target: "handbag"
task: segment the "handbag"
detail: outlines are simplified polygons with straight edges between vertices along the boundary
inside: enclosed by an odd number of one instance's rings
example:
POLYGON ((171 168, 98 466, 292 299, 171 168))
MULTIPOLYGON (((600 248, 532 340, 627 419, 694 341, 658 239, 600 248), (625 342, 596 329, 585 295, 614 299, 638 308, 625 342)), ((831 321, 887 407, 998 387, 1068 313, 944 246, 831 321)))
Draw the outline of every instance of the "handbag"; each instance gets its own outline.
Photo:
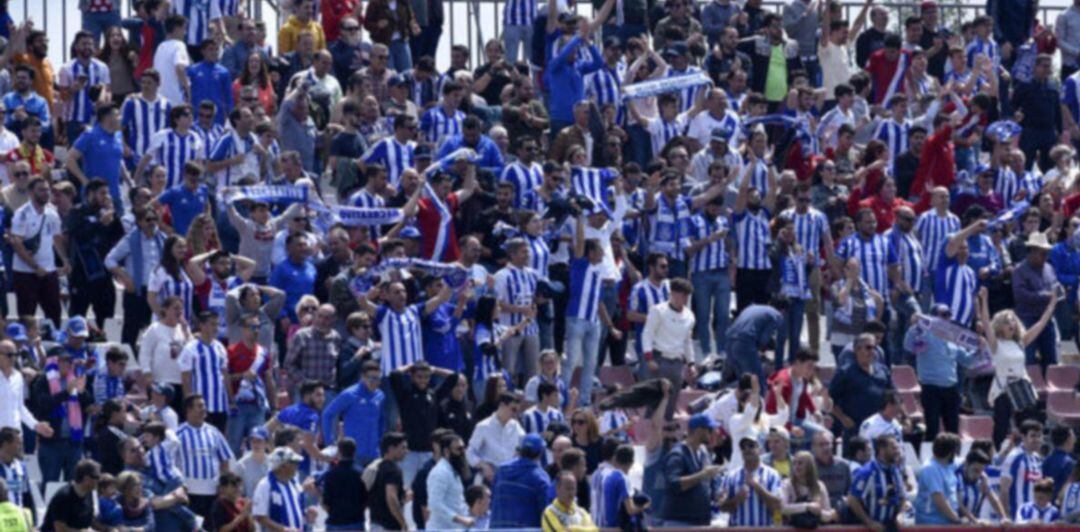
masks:
POLYGON ((35 255, 40 247, 41 241, 41 236, 46 219, 46 215, 43 214, 38 230, 34 236, 23 240, 23 246, 30 255, 35 255))
POLYGON ((1004 390, 1012 407, 1014 412, 1022 412, 1035 407, 1037 403, 1037 397, 1033 385, 1029 380, 1021 378, 1012 378, 1007 381, 1004 390))

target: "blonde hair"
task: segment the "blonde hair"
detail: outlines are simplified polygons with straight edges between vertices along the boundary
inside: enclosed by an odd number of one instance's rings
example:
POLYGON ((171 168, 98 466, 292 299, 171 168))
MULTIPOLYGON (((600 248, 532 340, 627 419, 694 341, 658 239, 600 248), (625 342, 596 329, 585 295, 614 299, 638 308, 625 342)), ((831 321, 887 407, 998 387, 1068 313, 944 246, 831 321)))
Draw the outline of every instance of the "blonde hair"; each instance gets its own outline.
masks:
POLYGON ((201 213, 195 217, 189 227, 186 238, 190 248, 190 252, 192 256, 201 254, 213 250, 220 249, 219 239, 215 222, 211 215, 205 213, 201 213), (206 226, 210 227, 212 234, 208 239, 204 235, 206 226))
POLYGON ((991 329, 998 340, 1012 340, 1019 343, 1026 332, 1024 327, 1013 310, 1008 309, 1000 311, 993 316, 990 325, 991 329), (1014 335, 1010 338, 1001 332, 1005 326, 1011 323, 1014 328, 1014 335))
POLYGON ((804 450, 796 453, 792 459, 791 472, 791 477, 792 485, 796 487, 801 483, 807 488, 811 495, 815 499, 821 495, 821 486, 815 460, 810 452, 804 450), (804 463, 805 474, 803 478, 799 479, 796 478, 797 464, 801 462, 804 463))
POLYGON ((301 308, 308 305, 312 305, 318 308, 320 304, 319 300, 314 296, 309 294, 301 297, 301 298, 297 303, 295 307, 295 313, 299 315, 301 312, 301 308))
POLYGON ((585 419, 587 428, 587 435, 588 441, 583 443, 591 443, 599 440, 601 436, 600 433, 599 424, 594 414, 589 410, 583 408, 579 408, 574 411, 571 417, 571 421, 581 415, 585 419))
MULTIPOLYGON (((140 484, 141 480, 139 474, 132 471, 123 471, 116 478, 118 492, 122 498, 126 498, 129 490, 136 488, 141 488, 140 484)), ((135 493, 135 499, 141 498, 142 494, 141 489, 135 493)))

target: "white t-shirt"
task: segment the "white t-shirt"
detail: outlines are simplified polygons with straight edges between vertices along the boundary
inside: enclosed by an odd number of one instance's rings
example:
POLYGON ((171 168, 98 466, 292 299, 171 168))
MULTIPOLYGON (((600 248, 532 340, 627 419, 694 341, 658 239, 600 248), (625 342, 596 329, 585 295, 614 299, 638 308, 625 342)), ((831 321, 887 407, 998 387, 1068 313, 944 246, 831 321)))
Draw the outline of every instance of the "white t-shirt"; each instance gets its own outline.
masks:
MULTIPOLYGON (((0 133, 0 157, 6 158, 10 151, 17 148, 20 144, 19 138, 14 133, 4 128, 0 133)), ((10 184, 9 175, 7 165, 0 165, 0 181, 4 187, 10 184)))
MULTIPOLYGON (((61 219, 52 204, 47 204, 40 214, 34 207, 31 200, 16 211, 13 217, 11 235, 22 238, 24 241, 40 234, 40 240, 34 255, 34 261, 47 272, 56 272, 56 259, 53 244, 54 237, 62 233, 61 219)), ((15 254, 13 264, 13 271, 27 273, 34 273, 34 269, 29 266, 19 255, 15 254)))
POLYGON ((710 112, 702 112, 695 116, 690 122, 687 132, 687 136, 696 140, 703 146, 707 146, 710 141, 713 129, 724 129, 731 123, 734 133, 729 140, 729 145, 732 150, 737 150, 744 134, 741 133, 741 121, 736 113, 728 109, 723 118, 717 119, 712 116, 710 112))
POLYGON ((181 372, 178 361, 181 352, 187 340, 182 328, 178 325, 174 327, 170 327, 161 322, 155 322, 147 329, 140 342, 139 357, 140 368, 144 374, 152 375, 154 382, 180 385, 182 383, 181 372))
POLYGON ((185 68, 190 65, 190 59, 187 53, 186 45, 182 40, 168 39, 159 45, 154 56, 153 67, 159 72, 161 79, 159 91, 167 100, 176 104, 187 102, 175 69, 178 65, 185 68))
POLYGON ((852 73, 847 46, 839 46, 829 42, 819 48, 819 57, 823 78, 823 85, 826 101, 835 99, 834 91, 836 86, 846 83, 850 80, 852 73))

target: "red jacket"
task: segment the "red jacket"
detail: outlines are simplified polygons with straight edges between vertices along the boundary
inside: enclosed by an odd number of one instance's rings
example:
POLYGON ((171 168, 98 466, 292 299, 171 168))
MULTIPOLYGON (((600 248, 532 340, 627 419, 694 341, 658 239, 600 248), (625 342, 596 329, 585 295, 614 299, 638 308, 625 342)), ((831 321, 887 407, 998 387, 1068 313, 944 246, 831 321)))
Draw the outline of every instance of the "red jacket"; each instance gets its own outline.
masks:
POLYGON ((930 209, 930 199, 929 189, 938 186, 951 188, 955 180, 955 169, 954 146, 952 141, 953 129, 952 124, 947 124, 939 131, 935 132, 926 139, 920 158, 920 163, 917 169, 911 188, 911 194, 919 194, 921 198, 916 209, 920 212, 930 209))
MULTIPOLYGON (((793 389, 792 378, 790 372, 790 368, 784 368, 772 375, 768 380, 768 391, 766 395, 766 412, 772 415, 776 415, 778 408, 777 401, 773 390, 777 384, 781 384, 781 394, 786 404, 792 407, 792 399, 793 389)), ((809 393, 809 383, 805 382, 799 398, 796 413, 796 419, 804 419, 808 416, 816 411, 816 407, 809 393)))

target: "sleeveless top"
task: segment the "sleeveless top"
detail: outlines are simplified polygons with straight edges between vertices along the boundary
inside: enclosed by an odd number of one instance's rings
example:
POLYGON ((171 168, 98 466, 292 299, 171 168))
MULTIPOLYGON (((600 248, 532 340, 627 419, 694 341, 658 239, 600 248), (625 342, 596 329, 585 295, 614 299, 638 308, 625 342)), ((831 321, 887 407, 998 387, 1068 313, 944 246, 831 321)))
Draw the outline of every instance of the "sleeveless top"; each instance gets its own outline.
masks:
POLYGON ((997 340, 997 348, 992 357, 995 373, 989 393, 989 401, 992 405, 997 398, 1003 392, 1009 380, 1018 378, 1030 380, 1025 367, 1026 360, 1024 350, 1015 340, 997 340))

